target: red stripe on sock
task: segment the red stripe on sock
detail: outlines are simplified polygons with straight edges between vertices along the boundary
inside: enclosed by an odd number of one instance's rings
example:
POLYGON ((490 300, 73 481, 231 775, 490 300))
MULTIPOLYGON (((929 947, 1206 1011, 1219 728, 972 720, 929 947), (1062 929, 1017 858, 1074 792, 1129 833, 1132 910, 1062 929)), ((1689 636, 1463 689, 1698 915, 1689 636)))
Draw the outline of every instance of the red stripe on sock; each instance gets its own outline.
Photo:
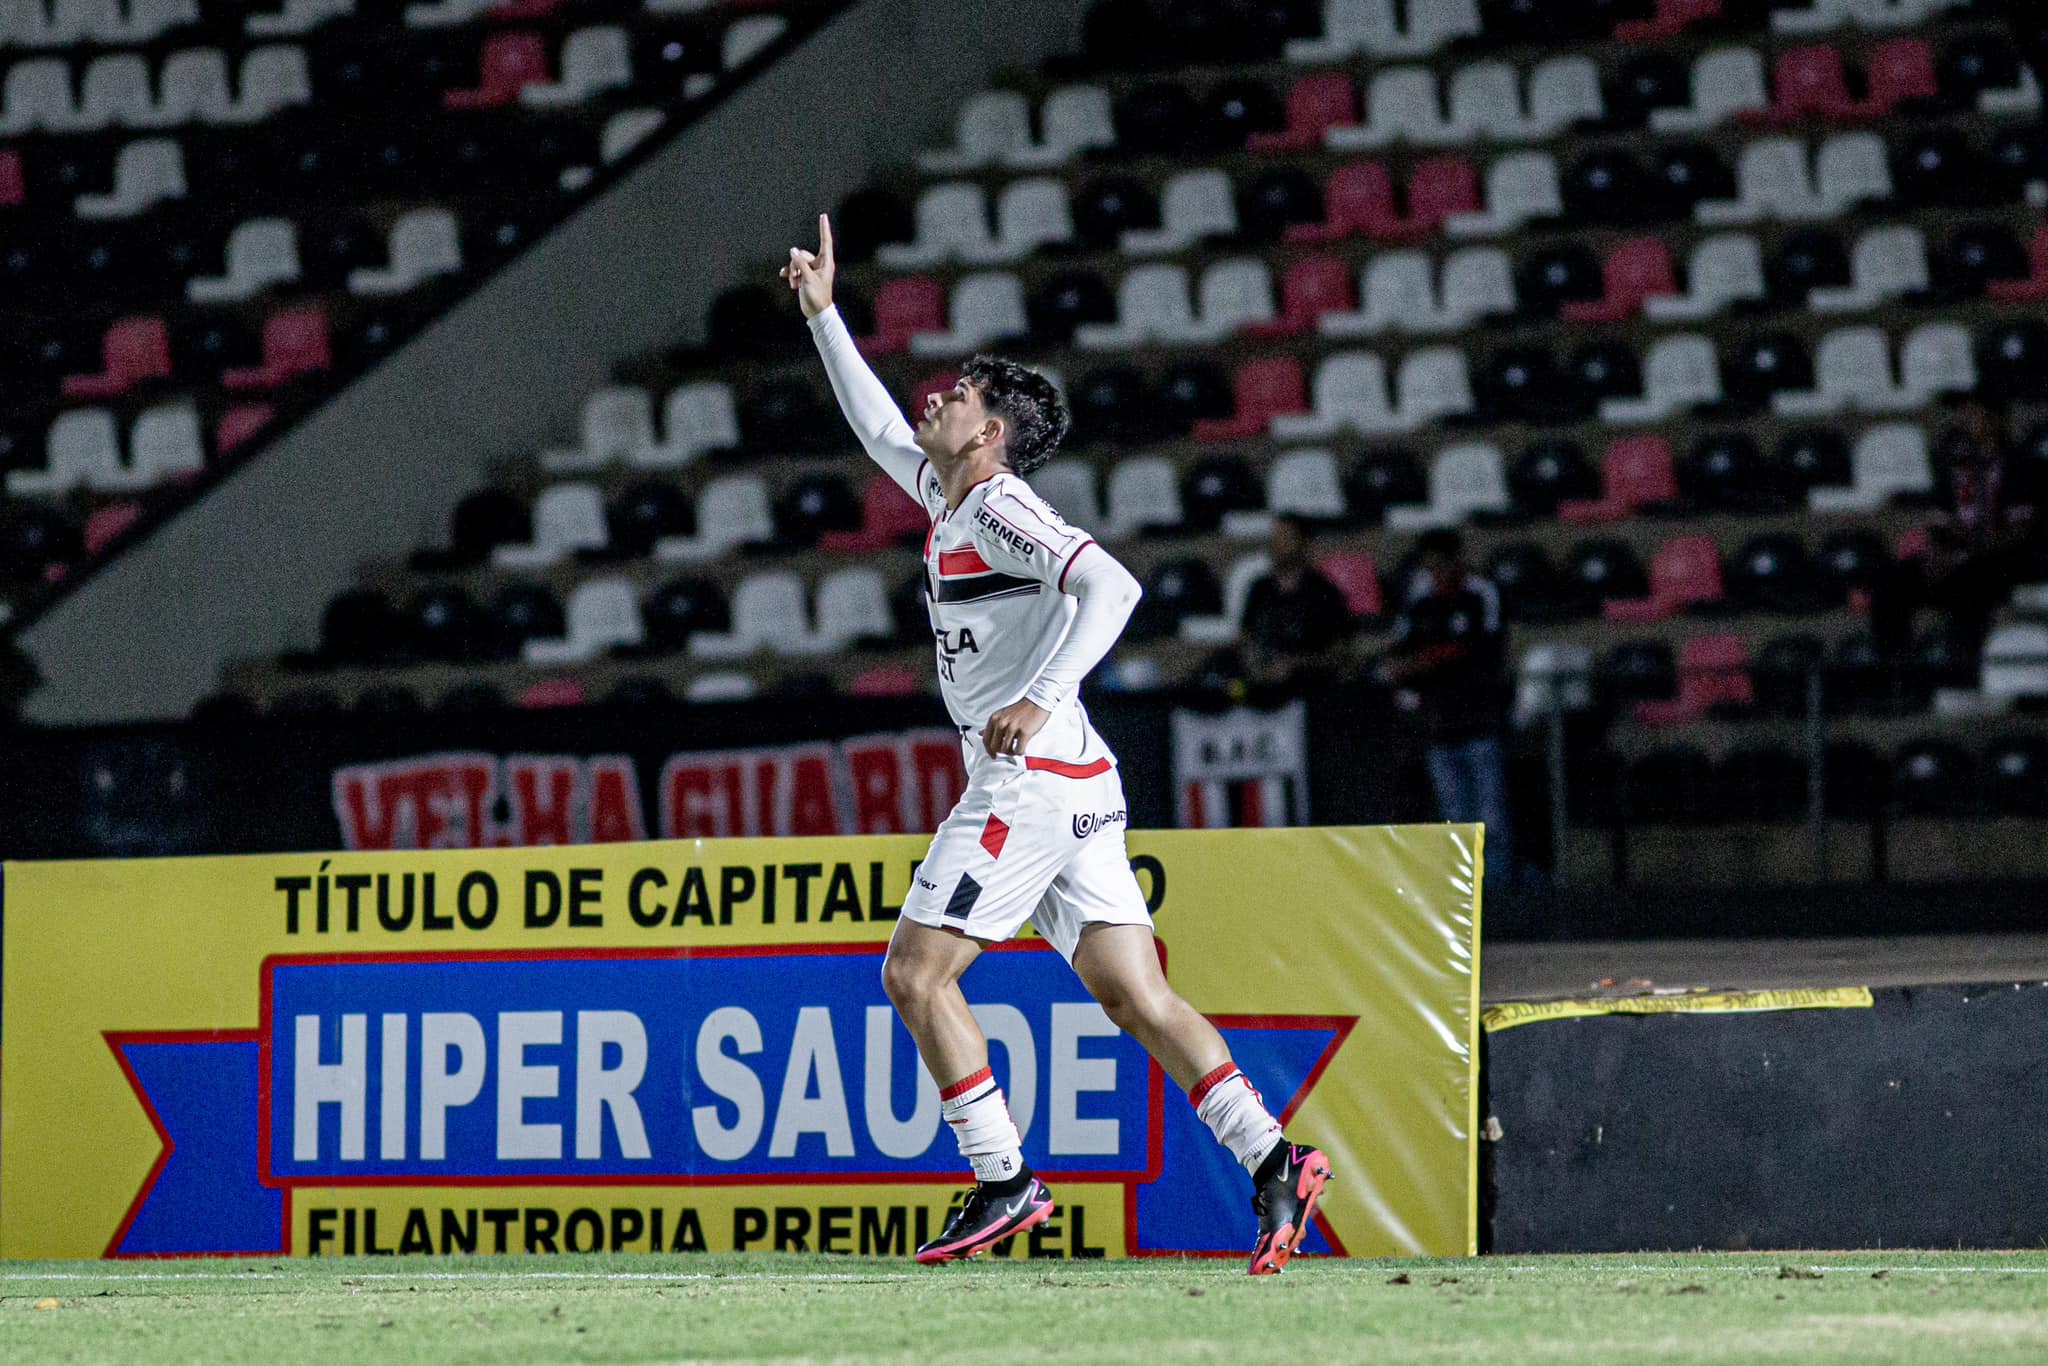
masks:
POLYGON ((942 1089, 940 1095, 942 1102, 954 1100, 980 1084, 992 1080, 992 1070, 985 1065, 982 1069, 942 1089))
POLYGON ((1204 1076, 1188 1091, 1188 1099, 1193 1106, 1199 1108, 1209 1093, 1219 1084, 1240 1072, 1235 1063, 1225 1063, 1204 1076))

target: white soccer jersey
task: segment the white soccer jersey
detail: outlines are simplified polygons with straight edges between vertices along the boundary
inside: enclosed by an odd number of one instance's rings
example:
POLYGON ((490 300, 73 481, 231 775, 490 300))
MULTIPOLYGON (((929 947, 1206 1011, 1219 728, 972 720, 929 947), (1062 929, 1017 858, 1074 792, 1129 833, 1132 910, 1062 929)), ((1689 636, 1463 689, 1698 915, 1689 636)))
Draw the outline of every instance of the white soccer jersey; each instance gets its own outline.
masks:
MULTIPOLYGON (((938 478, 926 463, 919 470, 919 494, 933 521, 923 551, 928 601, 941 694, 956 724, 969 734, 978 732, 991 713, 1024 697, 1064 639, 1077 610, 1075 599, 1062 591, 1067 572, 1093 539, 1070 525, 1020 477, 1004 472, 972 488, 957 508, 948 510, 938 478)), ((1086 765, 1101 756, 1101 746, 1076 699, 1064 700, 1027 752, 1086 765)))

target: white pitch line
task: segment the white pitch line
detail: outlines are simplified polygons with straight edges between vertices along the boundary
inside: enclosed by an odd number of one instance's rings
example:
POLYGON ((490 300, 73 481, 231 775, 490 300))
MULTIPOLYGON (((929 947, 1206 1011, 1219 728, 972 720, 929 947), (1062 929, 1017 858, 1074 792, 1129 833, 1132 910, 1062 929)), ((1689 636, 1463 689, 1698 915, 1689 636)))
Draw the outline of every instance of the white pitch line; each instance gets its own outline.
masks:
MULTIPOLYGON (((606 1282, 758 1281, 879 1283, 932 1280, 929 1273, 631 1272, 472 1271, 392 1272, 353 1272, 340 1277, 338 1283, 354 1281, 531 1281, 575 1280, 606 1282)), ((305 1272, 85 1272, 0 1272, 0 1282, 248 1281, 305 1280, 305 1272)), ((1786 1263, 1822 1271, 1942 1274, 2048 1274, 2048 1266, 1944 1266, 1877 1264, 1786 1263)), ((1613 1272, 1722 1273, 1767 1274, 1770 1266, 1713 1264, 1689 1265, 1618 1264, 1594 1269, 1613 1272)), ((1544 1264, 1481 1264, 1477 1269, 1514 1273, 1561 1270, 1544 1264)), ((941 1274, 983 1277, 999 1274, 995 1265, 941 1274)))

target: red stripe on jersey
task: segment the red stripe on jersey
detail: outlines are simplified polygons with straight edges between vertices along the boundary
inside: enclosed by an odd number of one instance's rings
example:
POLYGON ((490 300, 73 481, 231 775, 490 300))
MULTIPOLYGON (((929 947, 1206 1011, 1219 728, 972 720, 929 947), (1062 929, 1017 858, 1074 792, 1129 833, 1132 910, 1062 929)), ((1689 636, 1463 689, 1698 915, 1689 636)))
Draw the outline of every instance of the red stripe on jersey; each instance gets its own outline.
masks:
POLYGON ((976 548, 970 546, 964 548, 940 551, 938 558, 938 568, 941 575, 962 575, 988 573, 991 568, 980 555, 976 548))
POLYGON ((1089 547, 1097 543, 1092 539, 1084 541, 1068 558, 1061 571, 1057 586, 1057 591, 1064 592, 1064 585, 1068 573, 1079 554, 1089 547))
POLYGON ((1044 771, 1066 778, 1083 779, 1099 775, 1112 767, 1111 759, 1104 757, 1090 764, 1082 765, 1038 757, 1026 757, 1026 766, 1028 770, 1044 771))

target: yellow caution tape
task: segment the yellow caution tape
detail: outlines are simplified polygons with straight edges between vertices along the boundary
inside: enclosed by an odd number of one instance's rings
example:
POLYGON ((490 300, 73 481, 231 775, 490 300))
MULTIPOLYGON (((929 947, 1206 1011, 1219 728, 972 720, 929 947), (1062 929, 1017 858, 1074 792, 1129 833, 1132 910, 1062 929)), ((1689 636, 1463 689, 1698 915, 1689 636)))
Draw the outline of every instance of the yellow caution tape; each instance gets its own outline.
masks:
POLYGON ((1621 1014, 1634 1015, 1753 1012, 1798 1009, 1868 1008, 1873 1004, 1869 987, 1856 987, 1709 993, 1678 996, 1646 996, 1505 1003, 1487 1008, 1482 1013, 1482 1027, 1490 1033, 1530 1023, 1558 1019, 1621 1014))

